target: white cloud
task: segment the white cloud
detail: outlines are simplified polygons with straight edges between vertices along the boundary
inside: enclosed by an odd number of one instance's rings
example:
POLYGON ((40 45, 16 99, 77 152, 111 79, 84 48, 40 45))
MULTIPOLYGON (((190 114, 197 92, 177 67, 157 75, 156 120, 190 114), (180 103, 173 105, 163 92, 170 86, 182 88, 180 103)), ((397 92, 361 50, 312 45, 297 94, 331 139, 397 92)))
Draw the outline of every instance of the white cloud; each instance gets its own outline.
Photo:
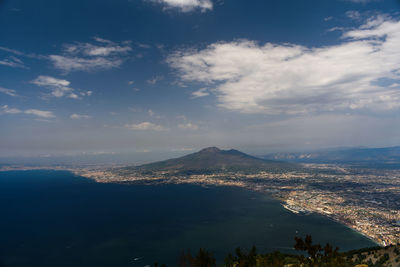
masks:
POLYGON ((212 91, 216 93, 221 107, 246 113, 289 114, 297 114, 313 112, 358 109, 366 109, 378 111, 400 108, 400 92, 392 87, 381 85, 380 81, 384 80, 393 83, 399 83, 400 77, 400 22, 384 16, 379 16, 371 19, 357 29, 350 30, 343 33, 341 44, 329 46, 312 48, 293 44, 259 44, 253 41, 244 40, 222 43, 214 43, 201 50, 190 50, 178 51, 167 58, 168 64, 179 71, 180 78, 187 82, 200 82, 213 87, 212 91))
POLYGON ((189 130, 198 130, 199 128, 199 126, 195 124, 189 122, 187 123, 178 124, 178 126, 180 129, 189 130))
POLYGON ((66 72, 82 70, 80 71, 87 71, 104 70, 114 68, 119 66, 123 63, 122 59, 116 58, 109 59, 101 57, 91 58, 86 58, 74 57, 58 55, 50 55, 49 58, 52 62, 55 67, 66 72))
POLYGON ((70 84, 70 82, 66 80, 54 78, 55 77, 45 76, 38 76, 32 83, 39 86, 43 86, 58 87, 68 87, 70 84))
POLYGON ((68 98, 77 99, 79 99, 79 96, 78 95, 74 93, 70 93, 68 96, 68 98))
POLYGON ((17 114, 22 112, 22 111, 16 108, 9 108, 9 106, 7 105, 3 105, 1 108, 1 109, 0 113, 11 114, 17 114))
MULTIPOLYGON (((13 49, 5 47, 0 46, 0 51, 5 51, 5 52, 19 56, 30 58, 41 59, 45 59, 45 57, 43 56, 31 53, 26 53, 13 49)), ((21 60, 13 56, 9 56, 10 59, 15 62, 20 64, 20 67, 26 68, 21 60)))
POLYGON ((9 56, 9 57, 2 60, 0 60, 0 65, 2 65, 17 68, 26 68, 26 67, 23 62, 19 59, 13 56, 9 56))
POLYGON ((45 111, 36 109, 29 109, 24 111, 25 114, 29 114, 44 118, 53 118, 56 116, 52 113, 54 112, 49 111, 45 111))
POLYGON ((52 118, 57 117, 50 111, 46 111, 35 109, 28 109, 24 111, 16 108, 11 108, 7 105, 4 105, 0 107, 0 114, 18 114, 22 113, 26 114, 33 115, 44 118, 52 118))
POLYGON ((73 91, 75 91, 74 89, 70 87, 70 82, 64 79, 60 79, 49 76, 45 76, 41 75, 31 82, 32 83, 40 87, 43 87, 48 89, 51 91, 50 95, 54 97, 60 98, 65 96, 69 98, 76 99, 80 99, 80 96, 90 96, 92 93, 92 91, 80 92, 78 94, 73 91))
POLYGON ((96 44, 86 43, 82 43, 68 44, 64 46, 63 54, 59 55, 49 55, 48 59, 53 63, 54 67, 66 72, 75 71, 87 71, 106 70, 120 66, 123 62, 123 56, 132 50, 129 42, 123 42, 120 44, 97 37, 95 37, 96 44))
POLYGON ((101 38, 102 37, 94 37, 93 39, 98 42, 100 43, 111 44, 115 44, 115 43, 109 40, 101 38))
POLYGON ((0 50, 3 51, 17 55, 21 56, 26 54, 24 54, 24 53, 14 49, 12 49, 5 47, 0 46, 0 50))
POLYGON ((16 94, 16 91, 12 89, 8 89, 6 88, 0 87, 0 93, 3 93, 8 95, 11 96, 15 97, 19 95, 16 94))
POLYGON ((157 119, 161 119, 161 116, 157 114, 157 113, 150 109, 149 109, 147 113, 148 113, 148 115, 157 119))
POLYGON ((70 44, 65 45, 65 52, 69 54, 79 54, 89 56, 107 56, 119 54, 125 54, 133 49, 129 46, 130 42, 125 43, 122 45, 103 39, 99 38, 95 38, 96 41, 102 43, 102 45, 97 45, 88 43, 84 43, 70 44))
POLYGON ((192 11, 196 9, 200 9, 203 12, 214 9, 213 8, 213 4, 211 0, 149 0, 149 1, 162 4, 162 6, 163 4, 165 9, 172 8, 176 8, 183 12, 188 12, 192 11))
POLYGON ((93 93, 93 91, 89 91, 91 90, 87 91, 83 91, 78 94, 81 96, 91 96, 93 93))
POLYGON ((347 11, 346 14, 347 17, 354 20, 359 20, 361 19, 361 15, 359 11, 349 10, 351 11, 347 11))
POLYGON ((166 130, 163 126, 154 124, 150 122, 141 122, 143 123, 133 124, 126 124, 125 127, 126 128, 133 130, 148 130, 161 131, 166 130))
POLYGON ((75 114, 71 114, 70 117, 72 119, 87 119, 91 118, 91 116, 82 114, 78 114, 74 113, 75 114))
POLYGON ((195 98, 204 97, 209 95, 209 91, 208 93, 207 88, 202 88, 192 93, 193 98, 195 98))
POLYGON ((51 95, 58 98, 62 97, 67 94, 71 96, 73 89, 69 87, 70 83, 69 81, 62 79, 58 79, 53 77, 40 75, 36 79, 32 81, 32 83, 40 87, 44 87, 50 90, 51 90, 51 95))
POLYGON ((150 45, 143 43, 136 43, 136 45, 140 48, 145 49, 149 49, 152 47, 150 45))

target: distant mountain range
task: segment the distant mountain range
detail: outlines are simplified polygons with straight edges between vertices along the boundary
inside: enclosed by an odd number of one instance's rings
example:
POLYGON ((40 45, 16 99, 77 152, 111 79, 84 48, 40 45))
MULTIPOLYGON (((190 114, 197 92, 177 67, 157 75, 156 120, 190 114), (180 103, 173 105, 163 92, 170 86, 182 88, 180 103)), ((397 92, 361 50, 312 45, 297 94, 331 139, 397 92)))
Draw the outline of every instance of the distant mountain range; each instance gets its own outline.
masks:
POLYGON ((400 146, 395 147, 375 148, 346 148, 328 149, 309 152, 293 153, 273 153, 260 156, 262 158, 272 160, 279 160, 291 162, 306 163, 339 163, 378 164, 382 164, 396 166, 400 167, 400 146))
POLYGON ((171 159, 143 165, 134 168, 140 171, 161 171, 184 172, 229 171, 252 170, 277 170, 291 168, 295 167, 295 165, 291 163, 282 162, 274 160, 262 159, 248 155, 235 149, 227 150, 222 150, 216 147, 211 147, 200 150, 201 151, 178 158, 171 159))

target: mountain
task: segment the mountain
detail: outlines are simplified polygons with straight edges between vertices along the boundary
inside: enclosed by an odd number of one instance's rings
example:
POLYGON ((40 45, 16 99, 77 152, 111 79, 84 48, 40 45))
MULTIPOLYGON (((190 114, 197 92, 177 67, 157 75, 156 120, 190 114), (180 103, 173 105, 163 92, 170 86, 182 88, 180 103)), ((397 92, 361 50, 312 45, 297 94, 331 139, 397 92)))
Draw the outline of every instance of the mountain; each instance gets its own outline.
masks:
POLYGON ((232 149, 230 150, 221 150, 216 147, 209 147, 197 152, 181 157, 153 163, 143 165, 136 167, 137 170, 144 171, 162 171, 185 172, 196 172, 217 171, 232 170, 230 171, 247 170, 277 170, 285 168, 292 168, 296 165, 288 163, 272 160, 261 159, 246 154, 237 150, 232 149))
POLYGON ((293 153, 278 153, 263 155, 261 158, 272 160, 282 160, 291 162, 312 163, 349 163, 381 165, 396 167, 400 167, 400 147, 371 148, 346 148, 328 149, 309 152, 293 153))

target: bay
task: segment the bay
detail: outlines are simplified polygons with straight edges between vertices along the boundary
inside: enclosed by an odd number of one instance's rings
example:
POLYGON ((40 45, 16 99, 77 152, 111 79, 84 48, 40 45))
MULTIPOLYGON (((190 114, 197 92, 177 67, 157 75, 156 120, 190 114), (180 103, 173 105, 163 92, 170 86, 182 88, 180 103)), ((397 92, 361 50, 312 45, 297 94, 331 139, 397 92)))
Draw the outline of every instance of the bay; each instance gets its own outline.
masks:
POLYGON ((157 262, 175 266, 182 251, 189 249, 195 254, 200 247, 209 249, 217 258, 218 262, 222 262, 225 255, 238 247, 250 249, 252 245, 256 246, 259 252, 271 252, 277 250, 284 252, 293 253, 294 237, 311 234, 316 242, 324 243, 328 242, 345 250, 373 246, 377 244, 360 234, 338 223, 316 214, 306 215, 294 214, 283 208, 279 202, 268 195, 232 187, 204 187, 193 185, 135 185, 101 184, 65 171, 49 171, 20 171, 0 172, 0 262, 5 266, 143 266, 157 262))

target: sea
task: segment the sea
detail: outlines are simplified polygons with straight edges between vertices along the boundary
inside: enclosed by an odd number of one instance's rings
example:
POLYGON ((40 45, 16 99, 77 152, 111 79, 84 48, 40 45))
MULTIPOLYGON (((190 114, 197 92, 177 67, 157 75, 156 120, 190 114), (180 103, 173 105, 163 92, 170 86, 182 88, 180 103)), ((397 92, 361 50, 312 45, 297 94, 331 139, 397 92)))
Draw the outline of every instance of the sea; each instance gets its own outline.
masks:
POLYGON ((189 251, 195 255, 200 248, 206 248, 216 257, 218 263, 222 263, 227 253, 233 253, 236 247, 249 250, 254 244, 259 252, 272 252, 277 250, 287 253, 295 253, 293 248, 295 236, 312 235, 314 241, 323 244, 327 242, 339 247, 342 251, 377 245, 373 241, 345 226, 317 214, 302 215, 293 213, 283 208, 280 202, 265 194, 235 187, 184 185, 136 185, 102 184, 66 171, 34 170, 36 171, 14 171, 0 172, 0 267, 35 266, 45 267, 50 266, 117 266, 152 266, 155 262, 175 267, 183 251, 189 251))

